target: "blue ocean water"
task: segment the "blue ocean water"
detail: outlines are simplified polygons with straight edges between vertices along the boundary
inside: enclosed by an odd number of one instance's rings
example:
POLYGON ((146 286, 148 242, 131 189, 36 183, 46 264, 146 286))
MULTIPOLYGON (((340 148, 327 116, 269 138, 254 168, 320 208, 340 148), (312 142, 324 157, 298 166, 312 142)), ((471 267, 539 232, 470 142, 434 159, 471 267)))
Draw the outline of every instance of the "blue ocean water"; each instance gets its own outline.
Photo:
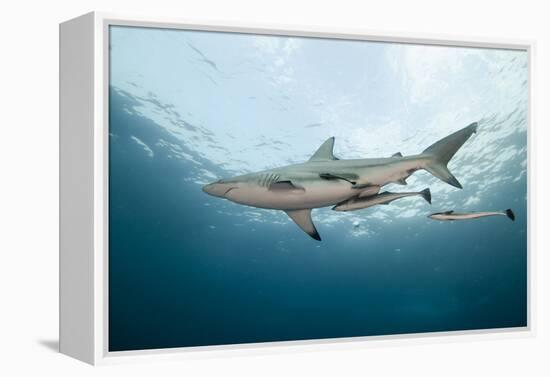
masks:
POLYGON ((109 105, 110 158, 109 165, 109 347, 111 351, 477 329, 487 329, 526 326, 527 320, 527 57, 525 52, 392 44, 121 27, 111 28, 111 71, 109 105), (216 179, 306 160, 327 137, 336 136, 336 153, 340 158, 385 157, 399 151, 406 155, 422 151, 434 141, 477 120, 480 130, 455 156, 449 166, 465 188, 458 190, 421 171, 410 178, 408 187, 392 186, 392 191, 410 191, 431 187, 433 198, 432 206, 417 198, 407 198, 385 206, 349 213, 337 213, 327 208, 313 210, 313 219, 324 241, 313 241, 282 213, 242 206, 202 193, 201 186, 216 179), (427 214, 445 210, 468 211, 500 210, 513 208, 517 221, 496 217, 460 222, 439 222, 428 219, 427 214))

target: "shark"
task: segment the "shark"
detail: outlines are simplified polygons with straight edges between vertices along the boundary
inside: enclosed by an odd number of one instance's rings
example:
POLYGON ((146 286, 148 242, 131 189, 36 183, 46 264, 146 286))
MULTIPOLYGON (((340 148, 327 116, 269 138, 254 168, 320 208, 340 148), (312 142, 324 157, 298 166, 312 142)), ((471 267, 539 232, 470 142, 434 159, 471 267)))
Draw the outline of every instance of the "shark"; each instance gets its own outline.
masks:
POLYGON ((335 138, 331 136, 315 151, 308 161, 304 162, 223 179, 204 185, 202 189, 207 194, 232 201, 238 204, 260 208, 284 211, 303 231, 317 241, 322 240, 311 218, 312 209, 333 206, 343 206, 347 201, 351 204, 369 197, 376 198, 383 186, 392 183, 407 185, 406 179, 418 170, 425 170, 445 183, 460 189, 462 185, 447 167, 450 160, 472 135, 477 132, 478 123, 474 122, 434 143, 419 154, 404 156, 399 152, 389 157, 356 159, 338 159, 333 153, 335 138))

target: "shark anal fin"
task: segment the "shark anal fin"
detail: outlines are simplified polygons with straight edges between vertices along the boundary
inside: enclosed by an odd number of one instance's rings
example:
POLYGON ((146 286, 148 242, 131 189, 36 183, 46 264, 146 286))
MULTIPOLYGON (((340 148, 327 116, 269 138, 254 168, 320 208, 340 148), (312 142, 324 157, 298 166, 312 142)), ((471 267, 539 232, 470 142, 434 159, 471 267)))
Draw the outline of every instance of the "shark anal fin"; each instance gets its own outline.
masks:
POLYGON ((314 239, 320 241, 322 240, 314 225, 311 218, 311 209, 303 209, 301 210, 289 210, 285 211, 287 214, 300 228, 314 239))
POLYGON ((332 138, 327 139, 317 150, 312 156, 309 160, 310 161, 322 161, 337 160, 337 159, 333 154, 333 150, 335 138, 331 137, 332 138))
POLYGON ((268 189, 271 191, 286 192, 305 192, 305 190, 303 187, 293 184, 291 181, 287 180, 285 181, 280 181, 270 184, 268 189))

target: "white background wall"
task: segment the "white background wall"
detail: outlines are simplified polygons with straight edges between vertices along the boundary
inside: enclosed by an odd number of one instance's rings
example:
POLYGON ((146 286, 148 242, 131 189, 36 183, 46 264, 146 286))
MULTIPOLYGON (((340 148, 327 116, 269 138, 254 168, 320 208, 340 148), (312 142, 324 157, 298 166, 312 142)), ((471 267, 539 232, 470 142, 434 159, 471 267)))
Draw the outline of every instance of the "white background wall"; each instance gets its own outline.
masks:
POLYGON ((9 1, 1 2, 0 111, 0 294, 0 375, 122 375, 228 375, 251 376, 314 375, 412 375, 433 376, 510 375, 550 375, 549 356, 550 345, 549 310, 548 232, 548 170, 545 163, 548 159, 550 36, 549 11, 542 5, 544 1, 483 1, 476 0, 446 1, 437 0, 367 1, 229 0, 93 0, 9 1), (437 341, 373 348, 223 358, 140 365, 92 368, 54 352, 57 345, 58 283, 58 23, 91 10, 99 10, 148 15, 220 20, 231 20, 359 28, 367 30, 429 33, 504 38, 537 39, 536 106, 535 120, 537 139, 536 170, 534 176, 537 185, 535 238, 536 252, 536 293, 537 336, 533 338, 468 342, 460 341, 442 344, 437 341))

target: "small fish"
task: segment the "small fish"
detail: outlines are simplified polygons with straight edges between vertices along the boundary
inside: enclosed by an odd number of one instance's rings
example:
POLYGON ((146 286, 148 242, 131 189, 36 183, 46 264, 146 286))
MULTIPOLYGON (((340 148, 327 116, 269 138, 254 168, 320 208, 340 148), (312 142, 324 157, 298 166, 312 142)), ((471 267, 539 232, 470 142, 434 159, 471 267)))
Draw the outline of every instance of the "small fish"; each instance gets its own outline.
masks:
POLYGON ((385 192, 375 195, 362 198, 353 198, 340 203, 332 208, 332 210, 345 212, 350 211, 368 208, 377 205, 384 204, 388 204, 395 200, 406 197, 413 196, 422 196, 427 202, 431 204, 431 194, 429 188, 427 188, 419 192, 407 192, 399 193, 385 192))
POLYGON ((507 216, 510 220, 515 221, 515 215, 511 209, 507 209, 503 212, 477 212, 463 213, 459 213, 452 211, 441 212, 432 214, 427 217, 435 220, 446 221, 462 220, 475 219, 483 217, 492 216, 507 216))

